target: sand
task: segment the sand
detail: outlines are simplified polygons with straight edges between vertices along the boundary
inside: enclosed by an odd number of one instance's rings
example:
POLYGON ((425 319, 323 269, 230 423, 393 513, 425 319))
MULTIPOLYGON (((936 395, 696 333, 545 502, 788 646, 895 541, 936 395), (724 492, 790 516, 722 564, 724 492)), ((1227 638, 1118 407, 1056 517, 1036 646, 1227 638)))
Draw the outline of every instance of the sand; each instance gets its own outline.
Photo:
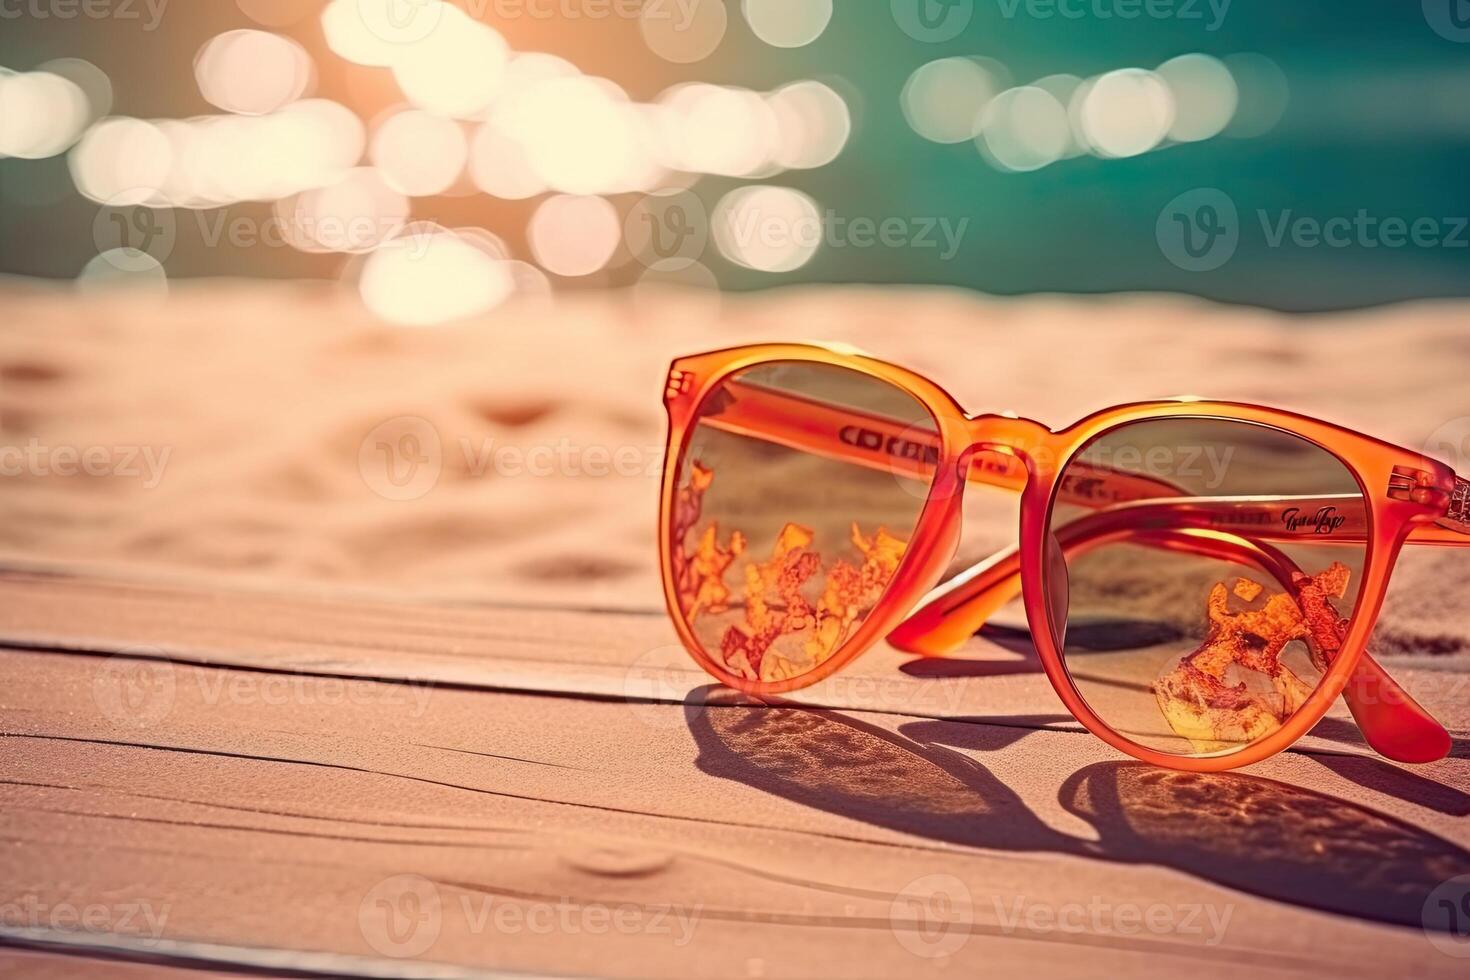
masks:
MULTIPOLYGON (((0 561, 72 562, 264 584, 324 584, 404 596, 654 609, 661 605, 652 541, 664 423, 660 395, 668 361, 678 354, 754 341, 813 339, 847 342, 935 377, 973 411, 1011 410, 1058 426, 1115 403, 1186 393, 1267 403, 1338 421, 1410 447, 1470 451, 1470 406, 1462 387, 1470 366, 1465 304, 1431 303, 1308 319, 1159 297, 993 299, 960 292, 917 288, 806 288, 723 298, 697 292, 593 294, 506 308, 485 320, 434 329, 395 329, 373 322, 352 298, 329 286, 220 281, 177 283, 165 307, 127 297, 77 299, 65 291, 12 280, 0 286, 7 327, 0 334, 0 444, 37 452, 54 471, 58 446, 98 452, 108 476, 28 472, 6 479, 9 518, 0 528, 0 561), (384 446, 398 454, 392 476, 384 446)), ((1456 596, 1470 569, 1452 550, 1412 549, 1396 574, 1376 642, 1381 654, 1447 654, 1470 649, 1470 622, 1458 613, 1456 596)), ((966 516, 965 563, 1015 540, 1013 501, 975 494, 966 516)))

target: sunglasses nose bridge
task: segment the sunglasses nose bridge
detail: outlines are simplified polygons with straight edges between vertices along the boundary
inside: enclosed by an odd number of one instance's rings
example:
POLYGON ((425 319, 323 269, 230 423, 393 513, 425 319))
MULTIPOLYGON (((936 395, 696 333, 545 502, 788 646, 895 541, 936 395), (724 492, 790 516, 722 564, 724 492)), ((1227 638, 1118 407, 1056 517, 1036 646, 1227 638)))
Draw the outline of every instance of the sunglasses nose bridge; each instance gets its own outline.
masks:
POLYGON ((970 457, 981 454, 993 454, 1015 458, 1032 470, 1044 461, 1052 433, 1040 422, 1008 415, 987 415, 970 420, 969 444, 963 455, 970 457))

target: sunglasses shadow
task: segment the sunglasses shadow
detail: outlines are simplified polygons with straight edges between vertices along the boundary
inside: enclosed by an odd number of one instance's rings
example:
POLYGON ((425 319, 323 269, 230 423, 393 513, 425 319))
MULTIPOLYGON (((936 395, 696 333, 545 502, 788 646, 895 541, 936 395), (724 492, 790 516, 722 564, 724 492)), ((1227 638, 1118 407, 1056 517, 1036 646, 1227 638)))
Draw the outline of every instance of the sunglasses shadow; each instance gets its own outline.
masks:
POLYGON ((1118 862, 1164 866, 1264 898, 1380 922, 1419 926, 1425 901, 1434 888, 1470 866, 1470 851, 1413 825, 1329 795, 1254 776, 1172 772, 1137 763, 1095 763, 1068 777, 1058 795, 1063 808, 1092 825, 1100 839, 1094 841, 1063 834, 1044 824, 1018 794, 979 763, 945 745, 988 751, 1004 749, 1028 733, 1023 729, 940 721, 914 722, 892 733, 831 710, 722 700, 724 689, 713 685, 691 693, 685 719, 699 750, 697 766, 708 775, 729 779, 812 808, 940 842, 992 850, 1043 851, 1118 862))
MULTIPOLYGON (((1418 775, 1374 755, 1358 757, 1310 753, 1309 758, 1363 788, 1454 816, 1470 816, 1470 794, 1418 775)), ((943 679, 1002 676, 1043 672, 1028 629, 987 624, 976 634, 992 643, 1022 656, 1022 660, 1001 661, 946 657, 918 658, 902 664, 898 669, 908 677, 943 679)), ((1325 717, 1311 731, 1312 736, 1373 751, 1354 722, 1343 718, 1325 717)), ((1070 715, 1039 722, 1030 719, 978 718, 959 718, 952 721, 1037 728, 1051 721, 1071 723, 1070 715)), ((1452 738, 1451 758, 1470 758, 1470 738, 1452 738)), ((956 745, 962 748, 981 748, 974 745, 956 745)), ((1117 624, 1110 624, 1109 630, 1117 630, 1117 624)), ((1148 624, 1138 624, 1138 629, 1147 628, 1148 624)))
POLYGON ((974 659, 952 656, 920 657, 903 663, 899 668, 900 672, 912 677, 945 679, 975 677, 1008 676, 1020 674, 1043 673, 1043 667, 1037 655, 1028 630, 986 624, 976 635, 984 638, 995 645, 1022 658, 1017 660, 974 659))

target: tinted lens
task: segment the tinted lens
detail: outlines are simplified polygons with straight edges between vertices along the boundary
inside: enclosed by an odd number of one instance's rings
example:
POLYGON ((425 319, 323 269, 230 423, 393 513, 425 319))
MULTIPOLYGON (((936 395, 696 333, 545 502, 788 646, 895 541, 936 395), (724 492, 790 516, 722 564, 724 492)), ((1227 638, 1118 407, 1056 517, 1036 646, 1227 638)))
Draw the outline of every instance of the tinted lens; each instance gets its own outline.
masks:
POLYGON ((1277 731, 1312 693, 1335 658, 1356 602, 1367 554, 1366 511, 1359 484, 1345 464, 1314 443, 1272 428, 1236 421, 1182 418, 1134 423, 1110 431, 1091 442, 1063 473, 1049 529, 1063 558, 1049 561, 1046 577, 1067 670, 1083 698, 1103 722, 1142 746, 1177 755, 1227 754, 1277 731))
POLYGON ((680 460, 671 531, 670 567, 683 617, 710 658, 737 677, 768 683, 801 677, 836 655, 860 628, 895 577, 924 504, 938 450, 937 426, 921 402, 889 383, 848 369, 800 362, 781 362, 753 367, 726 379, 703 400, 680 460))

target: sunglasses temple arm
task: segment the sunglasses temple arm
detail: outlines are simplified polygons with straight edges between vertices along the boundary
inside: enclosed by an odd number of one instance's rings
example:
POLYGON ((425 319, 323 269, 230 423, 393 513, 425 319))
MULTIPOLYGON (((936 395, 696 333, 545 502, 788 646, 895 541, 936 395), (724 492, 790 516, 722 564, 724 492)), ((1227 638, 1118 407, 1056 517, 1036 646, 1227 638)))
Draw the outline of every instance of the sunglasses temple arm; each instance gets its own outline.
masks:
MULTIPOLYGON (((888 641, 901 650, 926 656, 945 656, 969 640, 992 615, 1021 592, 1021 561, 1019 549, 1013 545, 951 579, 930 599, 889 634, 888 641)), ((1204 527, 1165 528, 1156 520, 1148 526, 1156 511, 1170 506, 1154 504, 1147 508, 1123 507, 1090 514, 1064 525, 1053 536, 1055 545, 1069 561, 1095 548, 1121 540, 1256 566, 1279 578, 1285 577, 1284 587, 1290 588, 1289 561, 1275 549, 1231 533, 1204 527)))
MULTIPOLYGON (((1019 550, 1013 547, 997 554, 960 575, 888 635, 889 643, 904 651, 927 656, 945 656, 970 639, 995 612, 1018 595, 1021 589, 1021 563, 1019 550)), ((1287 556, 1272 546, 1231 533, 1203 528, 1161 529, 1140 528, 1135 521, 1142 508, 1124 508, 1118 512, 1089 515, 1061 528, 1056 536, 1059 550, 1070 558, 1118 539, 1260 568, 1290 592, 1299 569, 1287 556)), ((1371 655, 1364 651, 1342 694, 1369 745, 1382 755, 1401 763, 1432 762, 1448 754, 1452 743, 1448 732, 1389 675, 1371 655)))
POLYGON ((1414 700, 1366 650, 1342 693, 1344 698, 1366 740, 1382 756, 1403 763, 1428 763, 1447 757, 1454 742, 1447 730, 1425 709, 1414 700))

